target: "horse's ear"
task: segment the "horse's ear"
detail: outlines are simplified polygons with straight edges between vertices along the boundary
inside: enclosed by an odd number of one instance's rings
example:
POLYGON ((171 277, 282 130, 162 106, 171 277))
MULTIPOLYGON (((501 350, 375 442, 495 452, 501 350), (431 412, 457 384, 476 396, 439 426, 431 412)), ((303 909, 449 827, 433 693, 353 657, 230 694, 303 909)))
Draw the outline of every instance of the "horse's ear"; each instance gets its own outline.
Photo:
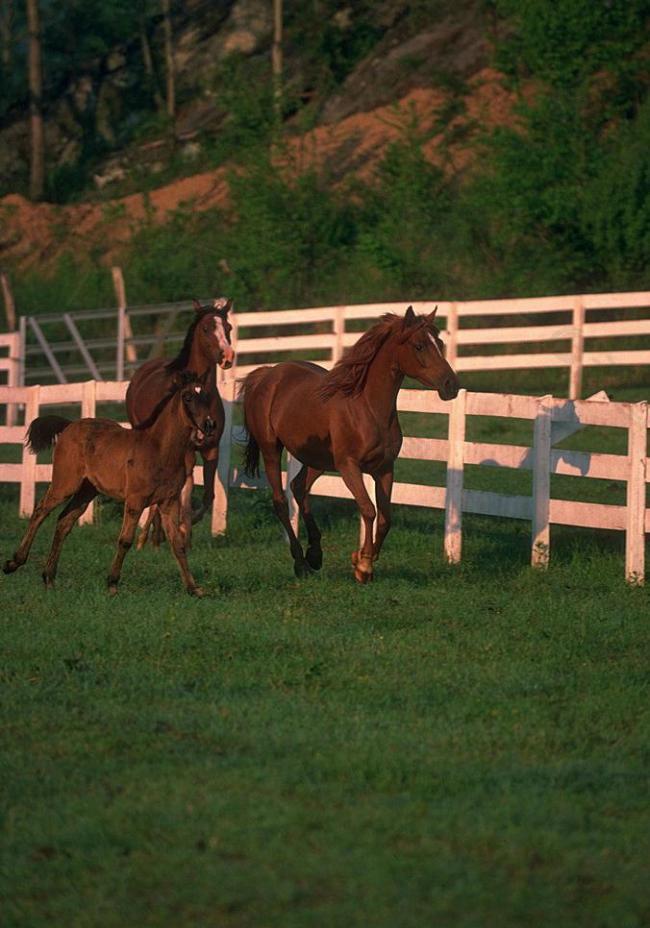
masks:
POLYGON ((201 312, 203 308, 200 302, 195 297, 192 302, 193 307, 196 313, 201 312))
POLYGON ((213 308, 221 312, 229 313, 232 308, 233 304, 232 298, 220 297, 213 300, 213 308))
POLYGON ((405 314, 403 321, 402 328, 405 329, 410 327, 414 325, 417 318, 412 306, 409 306, 405 314))
POLYGON ((433 323, 435 319, 438 308, 437 304, 436 306, 432 312, 427 316, 427 322, 429 323, 433 323))

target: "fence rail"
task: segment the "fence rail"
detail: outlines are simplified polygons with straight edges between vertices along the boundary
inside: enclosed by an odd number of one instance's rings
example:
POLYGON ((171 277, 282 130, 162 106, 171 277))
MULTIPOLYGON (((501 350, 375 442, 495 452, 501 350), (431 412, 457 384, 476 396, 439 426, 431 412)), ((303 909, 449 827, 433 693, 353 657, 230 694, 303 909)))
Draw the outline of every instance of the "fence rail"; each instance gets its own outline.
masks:
MULTIPOLYGON (((412 303, 417 312, 428 313, 437 305, 449 362, 459 371, 524 370, 534 368, 566 368, 569 373, 568 395, 575 399, 581 395, 584 368, 650 364, 650 292, 569 295, 520 299, 473 301, 424 301, 412 303), (634 346, 615 346, 618 339, 634 340, 634 346), (617 319, 603 318, 603 314, 623 316, 617 319)), ((124 282, 118 267, 113 269, 117 308, 21 317, 21 383, 70 380, 85 377, 121 380, 145 360, 181 344, 191 311, 187 302, 128 307, 124 282)), ((237 329, 233 335, 240 377, 265 361, 273 362, 295 352, 305 353, 329 368, 359 336, 359 328, 377 319, 383 312, 403 312, 407 301, 397 302, 236 313, 237 329)))
MULTIPOLYGON (((550 557, 550 525, 558 524, 624 531, 626 536, 625 575, 628 582, 643 583, 645 571, 645 535, 650 529, 650 510, 646 509, 648 403, 610 403, 603 393, 588 400, 577 400, 461 391, 452 403, 443 402, 433 391, 403 390, 398 397, 398 410, 448 416, 447 439, 406 436, 401 457, 409 459, 444 462, 447 468, 446 487, 397 482, 392 493, 395 504, 445 509, 444 554, 450 562, 459 562, 462 554, 462 517, 465 512, 531 521, 531 564, 543 568, 550 557), (625 506, 551 498, 550 477, 555 474, 622 481, 628 486, 625 506), (464 488, 465 467, 470 465, 532 471, 534 485, 530 497, 464 488), (466 440, 466 422, 472 415, 529 420, 533 425, 533 442, 528 446, 466 440), (627 454, 560 450, 554 447, 561 439, 586 426, 616 427, 627 431, 627 454)), ((127 382, 89 382, 26 387, 0 386, 0 405, 24 404, 24 424, 0 426, 0 444, 22 444, 26 424, 38 415, 44 405, 78 404, 82 415, 95 415, 99 403, 123 401, 127 382)), ((237 467, 231 467, 231 451, 237 433, 232 424, 236 393, 232 377, 220 385, 226 411, 226 427, 221 445, 215 504, 212 516, 212 531, 216 534, 226 531, 229 489, 259 487, 261 482, 245 477, 237 467)), ((23 447, 21 463, 0 463, 0 481, 20 484, 20 514, 27 517, 34 507, 36 484, 51 480, 51 465, 41 464, 23 447)), ((323 475, 311 491, 316 495, 350 499, 349 491, 339 476, 323 475)), ((202 469, 195 468, 195 483, 202 483, 202 469)), ((289 474, 295 472, 296 462, 288 460, 289 474)), ((91 522, 93 515, 90 507, 83 519, 91 522)), ((298 519, 291 499, 293 518, 298 519)))

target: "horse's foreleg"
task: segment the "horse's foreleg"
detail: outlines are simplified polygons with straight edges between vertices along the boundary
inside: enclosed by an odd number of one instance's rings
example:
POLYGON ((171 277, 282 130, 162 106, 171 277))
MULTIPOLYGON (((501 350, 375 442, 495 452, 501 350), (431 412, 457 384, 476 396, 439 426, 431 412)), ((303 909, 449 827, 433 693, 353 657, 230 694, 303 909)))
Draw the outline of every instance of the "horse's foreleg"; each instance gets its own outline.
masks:
POLYGON ((357 504, 364 526, 364 535, 363 542, 358 551, 353 553, 352 558, 355 579, 360 583, 366 583, 373 579, 373 526, 376 515, 376 509, 365 487, 362 474, 357 462, 349 459, 343 462, 337 462, 337 467, 345 483, 352 493, 357 504))
POLYGON ((139 518, 145 506, 145 501, 126 499, 122 526, 118 541, 118 547, 112 563, 110 573, 107 581, 109 593, 113 595, 117 593, 122 566, 125 557, 133 542, 139 518))
POLYGON ((187 592, 201 598, 205 593, 197 584, 189 568, 184 533, 179 523, 180 519, 180 508, 178 500, 171 503, 160 507, 161 515, 165 531, 174 555, 179 566, 183 583, 187 592))
POLYGON ((49 588, 53 587, 62 548, 66 538, 90 503, 97 495, 97 490, 89 481, 84 480, 83 484, 70 500, 65 508, 60 514, 48 558, 42 576, 45 585, 49 588))
POLYGON ((185 547, 189 550, 191 546, 192 529, 193 519, 191 503, 192 492, 194 484, 191 468, 188 473, 180 495, 179 503, 180 509, 180 530, 183 535, 185 547))
POLYGON ((194 525, 207 513, 211 512, 214 500, 215 493, 214 488, 216 474, 218 465, 219 451, 218 446, 201 452, 203 459, 203 480, 204 484, 202 502, 198 509, 192 511, 192 521, 194 525))
POLYGON ((15 571, 27 561, 35 536, 40 526, 50 513, 68 497, 70 493, 62 494, 54 490, 53 485, 50 485, 43 498, 36 506, 30 519, 28 527, 19 546, 11 559, 6 561, 3 568, 4 574, 9 574, 15 571))
POLYGON ((298 505, 308 535, 308 545, 304 560, 315 570, 319 570, 322 565, 321 533, 311 511, 309 494, 314 482, 324 472, 304 465, 291 484, 292 491, 298 505))
POLYGON ((391 526, 391 499, 394 475, 392 466, 391 469, 382 473, 375 478, 376 500, 378 513, 373 556, 375 561, 379 556, 380 550, 391 526))
POLYGON ((282 447, 275 445, 272 450, 268 448, 262 450, 267 478, 272 490, 274 511, 284 528, 289 541, 290 551, 294 561, 294 572, 297 577, 305 577, 311 572, 311 568, 305 559, 303 550, 297 538, 290 520, 288 501, 282 488, 281 459, 282 447))

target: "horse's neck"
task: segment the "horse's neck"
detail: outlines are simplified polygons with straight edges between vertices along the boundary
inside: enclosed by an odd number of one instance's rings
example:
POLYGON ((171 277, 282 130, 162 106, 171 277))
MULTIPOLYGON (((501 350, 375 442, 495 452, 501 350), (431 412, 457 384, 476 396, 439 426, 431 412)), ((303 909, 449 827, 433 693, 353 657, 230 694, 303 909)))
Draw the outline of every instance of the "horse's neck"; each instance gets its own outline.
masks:
POLYGON ((194 338, 191 348, 189 358, 187 364, 187 369, 200 377, 204 375, 207 371, 216 367, 214 360, 203 351, 198 339, 194 338))
POLYGON ((153 424, 147 431, 148 435, 158 446, 160 457, 163 462, 174 463, 184 457, 192 428, 191 425, 182 421, 179 407, 180 397, 177 393, 166 405, 153 424))
POLYGON ((370 364, 362 392, 363 396, 378 422, 389 423, 396 410, 397 396, 402 384, 404 377, 395 360, 395 351, 396 345, 392 336, 383 344, 370 364))

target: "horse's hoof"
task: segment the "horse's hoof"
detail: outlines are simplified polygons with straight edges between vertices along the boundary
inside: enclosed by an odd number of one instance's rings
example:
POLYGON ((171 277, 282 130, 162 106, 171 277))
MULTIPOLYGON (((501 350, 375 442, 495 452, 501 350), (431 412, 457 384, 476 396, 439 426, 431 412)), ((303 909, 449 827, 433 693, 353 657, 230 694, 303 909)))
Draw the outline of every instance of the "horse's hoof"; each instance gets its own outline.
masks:
POLYGON ((200 586, 194 586, 196 587, 188 588, 187 593, 198 598, 203 598, 206 596, 206 592, 200 586))
POLYGON ((307 561, 303 559, 304 560, 294 560, 294 572, 296 577, 300 579, 304 579, 309 577, 313 572, 312 568, 307 561))
POLYGON ((356 581, 361 584, 366 584, 373 580, 373 560, 371 557, 363 556, 359 556, 357 551, 353 554, 354 572, 354 576, 356 581))
POLYGON ((317 571, 321 569, 323 560, 323 553, 321 548, 311 548, 311 547, 306 550, 305 559, 311 568, 317 571))
POLYGON ((116 596, 118 592, 118 588, 117 584, 110 584, 109 582, 108 588, 108 592, 110 596, 116 596))
POLYGON ((13 560, 7 560, 3 567, 3 572, 6 574, 10 574, 17 570, 19 565, 13 560))
POLYGON ((45 573, 42 574, 42 579, 47 590, 52 590, 55 588, 54 578, 45 573))
POLYGON ((373 580, 373 574, 356 569, 355 568, 354 574, 354 578, 358 583, 363 585, 367 584, 373 580))

